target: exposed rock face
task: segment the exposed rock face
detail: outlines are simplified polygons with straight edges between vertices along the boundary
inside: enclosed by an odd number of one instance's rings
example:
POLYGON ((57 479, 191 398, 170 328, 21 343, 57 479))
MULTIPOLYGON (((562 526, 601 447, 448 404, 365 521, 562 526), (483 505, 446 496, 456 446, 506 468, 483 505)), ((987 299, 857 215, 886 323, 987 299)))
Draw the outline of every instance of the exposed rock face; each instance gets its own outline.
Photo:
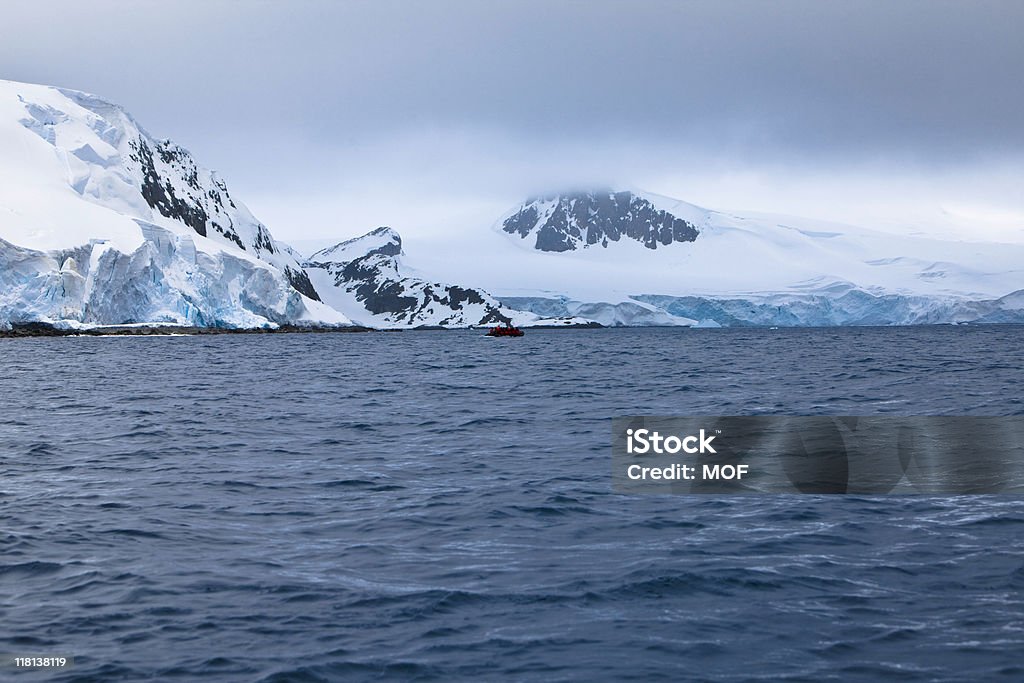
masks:
POLYGON ((401 273, 402 240, 399 234, 390 228, 380 227, 361 237, 346 241, 312 255, 304 265, 318 283, 326 302, 343 311, 351 311, 356 306, 364 308, 371 316, 367 324, 410 327, 423 326, 459 327, 509 322, 510 317, 497 300, 481 290, 449 284, 424 281, 401 273))
POLYGON ((278 249, 270 233, 265 226, 235 204, 225 183, 211 172, 204 172, 195 162, 187 150, 167 140, 155 142, 155 154, 145 136, 141 134, 129 142, 130 153, 128 157, 129 164, 138 166, 137 173, 142 177, 140 190, 147 204, 164 217, 180 221, 202 236, 219 236, 260 259, 275 262, 284 272, 291 286, 311 299, 319 301, 320 297, 299 264, 278 249))
MULTIPOLYGON (((269 230, 242 204, 233 198, 225 182, 214 172, 200 166, 189 151, 172 141, 154 139, 119 107, 94 96, 72 91, 63 91, 71 100, 96 116, 89 122, 96 134, 119 154, 105 158, 88 145, 85 155, 80 148, 75 155, 101 169, 104 173, 94 172, 83 178, 77 188, 85 199, 99 203, 108 198, 97 191, 103 175, 113 175, 140 194, 146 205, 158 215, 184 224, 200 235, 229 243, 283 270, 292 287, 313 300, 319 301, 319 296, 305 275, 298 260, 276 243, 269 230)), ((53 123, 36 119, 25 122, 46 139, 47 129, 68 117, 58 112, 49 112, 53 123)))
POLYGON ((605 248, 611 243, 626 239, 640 242, 650 250, 680 242, 693 242, 700 233, 695 225, 656 207, 649 201, 630 192, 580 192, 531 199, 514 214, 503 222, 502 228, 505 232, 518 235, 523 239, 534 238, 534 248, 543 251, 560 252, 599 246, 605 248))
POLYGON ((290 285, 297 291, 315 301, 321 301, 320 297, 311 282, 307 273, 300 268, 294 269, 288 265, 283 266, 284 273, 290 285))

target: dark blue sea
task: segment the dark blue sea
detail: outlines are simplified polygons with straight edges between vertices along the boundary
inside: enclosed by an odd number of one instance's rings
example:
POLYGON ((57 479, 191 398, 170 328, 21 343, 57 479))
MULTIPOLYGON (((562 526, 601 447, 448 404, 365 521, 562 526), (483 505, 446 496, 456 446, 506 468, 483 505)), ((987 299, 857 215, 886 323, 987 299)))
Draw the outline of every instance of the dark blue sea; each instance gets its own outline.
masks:
POLYGON ((631 680, 704 681, 1019 681, 1024 679, 1024 499, 1008 497, 700 496, 625 496, 610 490, 610 419, 631 414, 1021 414, 1024 410, 1024 328, 997 326, 754 330, 613 329, 530 331, 523 339, 491 339, 469 332, 0 339, 0 654, 73 654, 75 667, 47 674, 0 671, 0 680, 91 681, 631 680))

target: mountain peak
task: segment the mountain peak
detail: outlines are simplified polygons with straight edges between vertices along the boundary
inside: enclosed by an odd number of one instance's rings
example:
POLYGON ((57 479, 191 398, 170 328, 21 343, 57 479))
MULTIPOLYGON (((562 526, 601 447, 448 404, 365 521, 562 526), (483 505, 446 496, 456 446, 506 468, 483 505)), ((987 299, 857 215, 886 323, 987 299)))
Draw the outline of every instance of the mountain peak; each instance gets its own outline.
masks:
POLYGON ((693 242, 699 234, 697 226, 658 207, 647 198, 631 191, 601 190, 564 192, 531 198, 502 222, 502 231, 524 239, 532 239, 534 248, 541 251, 560 252, 591 248, 607 248, 613 243, 624 241, 636 241, 653 250, 679 242, 693 242))
POLYGON ((307 260, 311 263, 344 263, 373 254, 380 254, 386 256, 399 256, 402 252, 402 239, 398 232, 388 226, 381 226, 361 236, 343 241, 335 245, 316 252, 307 260))
POLYGON ((150 136, 122 107, 94 95, 57 87, 0 81, 0 149, 7 151, 0 166, 0 263, 0 320, 54 321, 73 325, 157 322, 205 326, 250 327, 301 322, 348 324, 344 316, 325 307, 293 253, 282 250, 267 228, 232 194, 219 176, 199 164, 183 146, 150 136))

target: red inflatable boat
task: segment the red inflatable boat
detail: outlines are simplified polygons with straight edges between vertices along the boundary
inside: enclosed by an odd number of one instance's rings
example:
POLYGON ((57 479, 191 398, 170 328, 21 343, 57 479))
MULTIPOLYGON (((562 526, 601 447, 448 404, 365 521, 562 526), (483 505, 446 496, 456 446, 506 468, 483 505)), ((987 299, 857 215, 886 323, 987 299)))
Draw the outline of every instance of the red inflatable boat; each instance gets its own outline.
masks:
POLYGON ((520 337, 524 335, 524 332, 518 328, 507 324, 503 326, 501 325, 492 328, 488 331, 486 336, 497 337, 520 337))

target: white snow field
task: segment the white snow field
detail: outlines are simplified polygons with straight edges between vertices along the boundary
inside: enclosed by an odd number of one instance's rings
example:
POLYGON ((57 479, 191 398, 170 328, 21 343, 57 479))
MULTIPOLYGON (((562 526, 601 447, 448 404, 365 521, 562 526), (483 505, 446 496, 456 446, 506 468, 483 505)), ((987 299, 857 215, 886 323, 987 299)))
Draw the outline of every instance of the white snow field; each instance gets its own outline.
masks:
POLYGON ((588 232, 599 221, 592 209, 584 222, 572 214, 577 193, 537 199, 509 211, 489 229, 418 243, 409 239, 408 271, 426 279, 442 273, 451 281, 472 282, 508 305, 547 315, 579 315, 610 324, 692 324, 695 319, 724 324, 795 325, 892 324, 955 322, 1024 322, 1020 293, 1024 288, 1024 245, 905 237, 827 221, 762 214, 722 213, 657 195, 632 190, 631 200, 640 200, 692 224, 698 233, 694 240, 659 244, 653 249, 622 234, 618 240, 586 244, 588 232), (568 240, 573 247, 560 252, 537 249, 537 237, 544 223, 562 211, 561 231, 577 235, 568 240), (504 221, 530 207, 537 207, 537 220, 524 236, 503 231, 504 221), (651 317, 631 308, 641 303, 676 319, 651 317))

